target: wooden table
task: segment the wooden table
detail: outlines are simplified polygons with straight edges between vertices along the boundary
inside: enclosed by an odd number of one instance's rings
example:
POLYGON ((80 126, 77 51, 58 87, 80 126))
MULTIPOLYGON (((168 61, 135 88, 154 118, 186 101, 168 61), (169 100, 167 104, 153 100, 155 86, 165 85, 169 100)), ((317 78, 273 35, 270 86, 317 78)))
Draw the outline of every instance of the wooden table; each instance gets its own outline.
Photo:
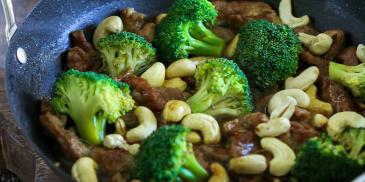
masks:
MULTIPOLYGON (((31 181, 39 181, 56 182, 63 181, 53 173, 45 163, 34 151, 26 141, 25 138, 16 126, 13 116, 9 109, 5 93, 4 79, 5 56, 7 45, 5 39, 3 27, 5 27, 5 20, 3 15, 2 8, 0 8, 0 152, 0 181, 19 181, 19 179, 24 182, 31 181), (18 177, 16 177, 5 171, 8 170, 12 172, 18 177)), ((17 24, 19 27, 24 18, 29 12, 37 1, 38 0, 12 0, 17 24)))

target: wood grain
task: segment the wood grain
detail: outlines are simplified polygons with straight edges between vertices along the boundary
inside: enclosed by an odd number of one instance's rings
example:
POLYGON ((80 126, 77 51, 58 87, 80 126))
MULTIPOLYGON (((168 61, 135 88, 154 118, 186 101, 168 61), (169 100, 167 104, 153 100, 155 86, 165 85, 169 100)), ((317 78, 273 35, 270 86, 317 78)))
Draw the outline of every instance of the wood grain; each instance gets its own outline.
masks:
POLYGON ((9 109, 6 97, 4 86, 4 73, 3 69, 0 69, 0 152, 0 168, 4 168, 9 170, 18 176, 21 180, 25 182, 30 181, 37 181, 58 182, 62 181, 46 164, 43 159, 38 156, 30 146, 25 139, 25 138, 17 127, 13 116, 9 109))

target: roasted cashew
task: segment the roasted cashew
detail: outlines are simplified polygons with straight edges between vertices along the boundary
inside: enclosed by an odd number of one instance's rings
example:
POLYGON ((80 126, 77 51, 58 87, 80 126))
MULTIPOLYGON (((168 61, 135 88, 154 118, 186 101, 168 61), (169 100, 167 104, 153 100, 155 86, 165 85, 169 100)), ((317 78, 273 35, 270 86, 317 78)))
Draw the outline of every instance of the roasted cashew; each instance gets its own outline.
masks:
POLYGON ((308 16, 306 15, 299 18, 293 16, 292 11, 292 7, 291 0, 281 0, 280 4, 279 5, 279 15, 282 22, 292 28, 294 28, 302 26, 309 24, 310 21, 308 16))
POLYGON ((93 43, 95 47, 97 47, 96 44, 98 40, 104 38, 110 34, 115 33, 121 32, 123 29, 123 24, 122 19, 118 16, 110 16, 103 20, 97 27, 93 35, 93 43))
POLYGON ((216 144, 220 142, 221 136, 219 125, 215 118, 209 115, 201 113, 193 113, 195 114, 190 114, 184 117, 183 121, 181 123, 184 127, 189 128, 193 130, 200 130, 203 136, 203 140, 205 144, 216 144))
POLYGON ((160 87, 163 85, 165 78, 165 68, 164 64, 160 63, 161 62, 156 62, 140 76, 140 77, 144 79, 153 87, 160 87))
POLYGON ((275 137, 288 132, 291 126, 289 119, 284 117, 280 117, 282 118, 275 118, 266 123, 262 123, 256 126, 255 133, 260 137, 275 137))
POLYGON ((178 60, 169 65, 167 69, 166 70, 166 78, 169 79, 179 77, 183 77, 192 76, 195 74, 197 62, 193 61, 192 61, 189 59, 181 59, 179 60, 178 60))
POLYGON ((122 135, 118 134, 110 134, 105 136, 103 142, 103 146, 109 149, 112 149, 119 148, 127 150, 129 145, 128 144, 124 139, 122 135))
POLYGON ((247 174, 252 175, 264 173, 267 168, 267 164, 266 159, 263 155, 257 154, 251 154, 249 155, 243 156, 234 158, 229 161, 229 166, 230 170, 231 170, 238 174, 247 174))
POLYGON ((81 157, 83 158, 79 158, 73 165, 71 171, 72 177, 78 182, 96 182, 98 181, 96 173, 97 165, 97 163, 92 159, 88 157, 81 157))
POLYGON ((273 154, 273 158, 269 163, 269 171, 272 175, 280 177, 280 176, 284 176, 290 172, 295 163, 295 154, 291 148, 289 146, 278 139, 269 137, 261 139, 260 144, 261 142, 261 147, 266 150, 271 152, 273 154))
POLYGON ((236 51, 238 42, 239 40, 239 35, 236 35, 226 47, 223 53, 223 57, 224 56, 228 58, 232 58, 234 55, 236 51))
POLYGON ((120 135, 124 136, 127 131, 125 123, 122 118, 118 118, 120 119, 117 119, 114 125, 115 125, 115 132, 116 134, 120 134, 120 135))
POLYGON ((141 141, 148 137, 154 131, 157 129, 157 120, 152 111, 146 107, 142 106, 138 106, 135 110, 134 113, 137 117, 139 121, 140 125, 130 130, 126 133, 126 140, 131 143, 141 141))
POLYGON ((306 90, 317 81, 319 75, 319 71, 318 67, 314 66, 311 66, 305 70, 296 77, 289 77, 285 82, 285 89, 297 89, 306 90))
POLYGON ((177 78, 173 78, 168 80, 165 80, 163 84, 163 87, 168 88, 175 88, 180 90, 181 91, 185 91, 187 87, 187 83, 180 78, 178 76, 177 78))
POLYGON ((229 176, 228 175, 224 167, 218 163, 217 162, 210 164, 210 169, 212 173, 212 175, 208 181, 209 182, 230 182, 229 176))
POLYGON ((325 126, 328 122, 328 118, 322 114, 315 114, 312 119, 311 124, 316 128, 321 128, 325 126))
POLYGON ((339 138, 338 137, 343 131, 345 129, 348 127, 359 128, 365 128, 365 118, 361 115, 355 112, 351 111, 346 111, 344 112, 340 112, 335 114, 329 118, 327 125, 327 131, 329 135, 335 139, 339 138))
POLYGON ((359 60, 364 63, 365 61, 365 45, 361 44, 359 44, 357 48, 356 54, 359 60))
POLYGON ((165 13, 160 13, 157 17, 156 15, 155 21, 156 25, 159 25, 161 23, 162 19, 166 17, 168 15, 165 13))
POLYGON ((309 87, 306 92, 310 98, 310 104, 308 108, 307 108, 310 112, 324 114, 322 115, 329 116, 333 113, 333 108, 331 104, 322 101, 317 98, 317 87, 314 85, 313 85, 309 87))
POLYGON ((165 122, 178 122, 182 120, 185 115, 191 114, 191 110, 189 105, 186 102, 178 100, 170 100, 165 104, 162 115, 165 122))
POLYGON ((131 144, 133 145, 129 145, 128 149, 126 150, 128 150, 130 154, 135 155, 138 153, 140 146, 140 144, 131 144))
POLYGON ((274 95, 272 97, 269 102, 268 107, 268 111, 271 115, 270 117, 271 119, 279 117, 285 117, 289 119, 293 113, 295 111, 287 113, 284 112, 288 112, 288 110, 292 103, 296 106, 302 107, 303 108, 307 108, 310 104, 310 99, 308 95, 303 91, 299 89, 287 89, 278 92, 274 95))
POLYGON ((201 139, 200 135, 196 132, 194 131, 190 131, 186 137, 187 141, 194 144, 201 143, 201 139))
POLYGON ((333 43, 333 38, 328 35, 324 33, 319 34, 316 36, 311 35, 303 33, 299 33, 298 35, 300 40, 303 45, 307 48, 314 54, 318 55, 322 55, 326 53, 331 47, 333 43))

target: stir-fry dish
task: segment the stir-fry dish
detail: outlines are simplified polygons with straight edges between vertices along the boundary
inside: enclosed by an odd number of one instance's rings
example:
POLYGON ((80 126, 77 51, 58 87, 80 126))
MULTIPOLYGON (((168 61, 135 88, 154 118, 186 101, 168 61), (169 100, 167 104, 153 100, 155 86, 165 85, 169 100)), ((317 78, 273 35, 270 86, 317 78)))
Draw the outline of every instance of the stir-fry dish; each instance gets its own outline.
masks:
POLYGON ((92 40, 88 40, 82 30, 70 33, 73 46, 67 53, 66 68, 55 83, 52 97, 42 101, 40 120, 49 135, 58 143, 56 149, 62 154, 57 165, 70 170, 73 177, 79 182, 111 181, 116 182, 171 182, 180 181, 191 182, 268 181, 321 182, 350 181, 365 171, 365 62, 365 45, 345 47, 345 35, 342 30, 334 29, 321 32, 312 27, 308 16, 297 17, 292 14, 291 0, 281 0, 277 14, 268 3, 253 1, 176 0, 169 10, 154 17, 148 17, 132 8, 125 8, 118 15, 105 18, 94 30, 92 40))

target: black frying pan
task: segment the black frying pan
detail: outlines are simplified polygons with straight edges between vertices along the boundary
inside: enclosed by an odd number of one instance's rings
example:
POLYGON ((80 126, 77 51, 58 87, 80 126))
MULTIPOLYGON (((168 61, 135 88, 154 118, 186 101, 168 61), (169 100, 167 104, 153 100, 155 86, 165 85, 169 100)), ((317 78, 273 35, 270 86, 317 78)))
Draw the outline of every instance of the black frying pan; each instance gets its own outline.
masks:
MULTIPOLYGON (((61 58, 63 54, 70 46, 69 33, 73 31, 89 27, 93 27, 105 17, 125 7, 133 7, 137 10, 143 12, 148 15, 156 15, 160 12, 167 10, 172 1, 170 0, 44 0, 39 2, 20 27, 15 33, 11 40, 7 55, 6 66, 6 90, 10 107, 16 118, 17 124, 34 148, 56 173, 68 180, 71 179, 67 171, 54 167, 57 155, 50 149, 53 144, 46 139, 44 132, 38 119, 39 111, 39 100, 44 97, 50 96, 52 87, 57 77, 62 72, 62 65, 61 58), (24 49, 28 58, 26 64, 21 64, 16 57, 16 52, 19 47, 24 49)), ((347 44, 352 44, 365 43, 365 0, 292 0, 295 15, 299 16, 307 14, 311 17, 312 22, 316 28, 323 31, 329 29, 338 28, 347 31, 347 44)), ((273 7, 277 9, 280 0, 269 0, 273 7)))

